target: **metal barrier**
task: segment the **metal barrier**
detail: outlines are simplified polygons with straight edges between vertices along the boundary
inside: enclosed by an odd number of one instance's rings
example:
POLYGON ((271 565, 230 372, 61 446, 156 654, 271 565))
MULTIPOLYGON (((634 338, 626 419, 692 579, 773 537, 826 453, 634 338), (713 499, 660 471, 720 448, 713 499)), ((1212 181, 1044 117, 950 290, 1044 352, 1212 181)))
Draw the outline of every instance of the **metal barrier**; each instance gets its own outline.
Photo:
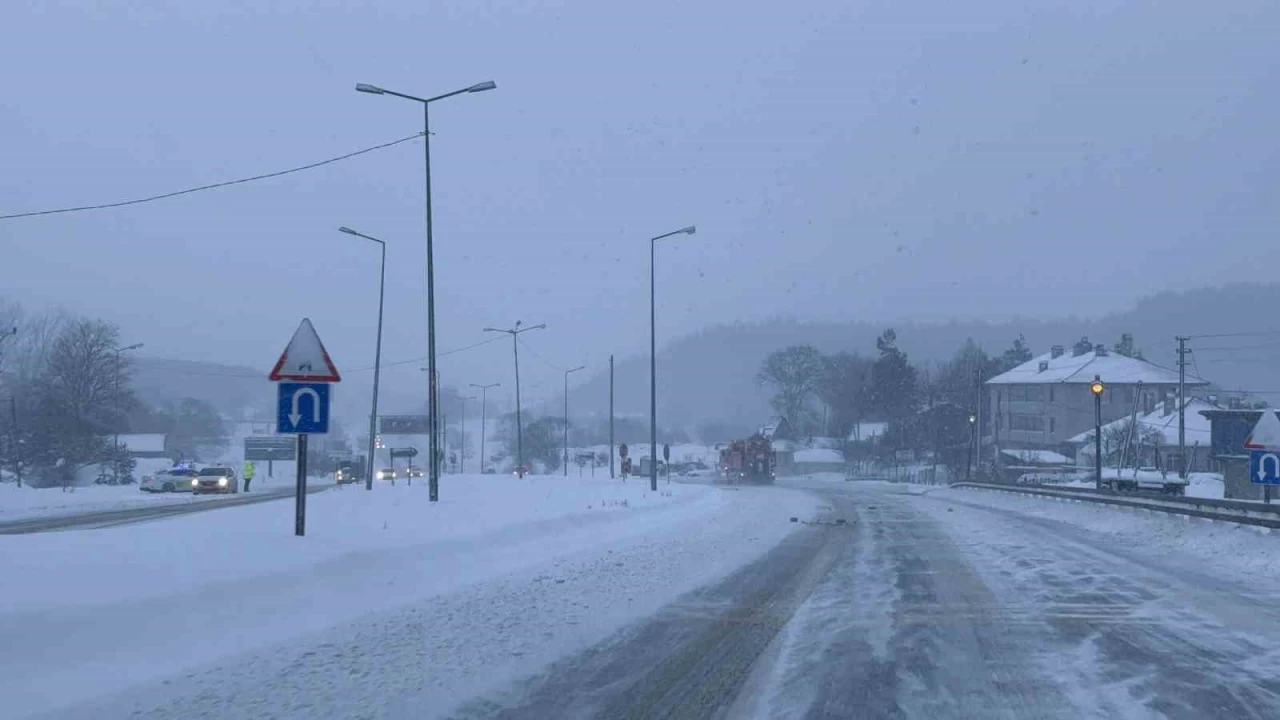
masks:
POLYGON ((1280 506, 1234 500, 1223 500, 1204 498, 1138 496, 1111 491, 1082 488, 1065 488, 1059 487, 1052 489, 1014 485, 967 482, 959 482, 949 486, 956 488, 975 488, 1049 497, 1117 506, 1137 508, 1201 518, 1276 529, 1280 529, 1280 506))

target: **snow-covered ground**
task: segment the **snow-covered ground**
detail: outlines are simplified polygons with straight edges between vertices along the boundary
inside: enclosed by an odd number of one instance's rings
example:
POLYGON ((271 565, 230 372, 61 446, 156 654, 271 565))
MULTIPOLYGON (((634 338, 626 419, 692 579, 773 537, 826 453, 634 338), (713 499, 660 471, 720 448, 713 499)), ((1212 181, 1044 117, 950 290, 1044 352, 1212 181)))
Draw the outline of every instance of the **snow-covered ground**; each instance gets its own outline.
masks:
POLYGON ((425 483, 332 490, 309 499, 307 538, 294 538, 292 504, 267 503, 101 530, 1 537, 0 576, 8 579, 0 606, 0 694, 11 717, 62 707, 66 717, 112 717, 154 709, 156 717, 350 717, 359 709, 374 716, 396 715, 396 706, 443 709, 513 675, 529 673, 759 556, 797 527, 788 517, 813 515, 819 502, 806 493, 780 488, 665 484, 652 494, 643 483, 535 476, 519 481, 508 475, 444 476, 439 504, 428 503, 425 483))
MULTIPOLYGON (((1224 483, 1222 475, 1218 473, 1198 472, 1200 473, 1189 473, 1188 478, 1189 483, 1185 491, 1186 496, 1210 499, 1224 499, 1224 483)), ((1094 488, 1096 483, 1092 476, 1080 475, 1056 484, 1066 487, 1094 488)), ((1157 471, 1138 471, 1138 477, 1152 482, 1160 482, 1166 477, 1157 471)), ((1115 468, 1104 468, 1103 478, 1115 478, 1117 474, 1115 468)), ((1134 477, 1133 471, 1129 470, 1122 474, 1123 479, 1130 479, 1134 477)))

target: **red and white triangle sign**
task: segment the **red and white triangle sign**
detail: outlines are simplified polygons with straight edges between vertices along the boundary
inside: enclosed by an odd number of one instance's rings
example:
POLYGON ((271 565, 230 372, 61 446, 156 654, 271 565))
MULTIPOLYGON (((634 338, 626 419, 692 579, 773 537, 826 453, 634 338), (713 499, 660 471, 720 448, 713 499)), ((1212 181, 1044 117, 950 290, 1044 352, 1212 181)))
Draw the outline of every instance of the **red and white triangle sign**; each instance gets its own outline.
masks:
POLYGON ((304 318, 268 377, 272 381, 338 382, 342 379, 309 319, 304 318))
POLYGON ((1275 410, 1267 408, 1263 410, 1261 418, 1246 440, 1244 445, 1245 449, 1268 450, 1280 450, 1280 420, 1277 416, 1275 410))

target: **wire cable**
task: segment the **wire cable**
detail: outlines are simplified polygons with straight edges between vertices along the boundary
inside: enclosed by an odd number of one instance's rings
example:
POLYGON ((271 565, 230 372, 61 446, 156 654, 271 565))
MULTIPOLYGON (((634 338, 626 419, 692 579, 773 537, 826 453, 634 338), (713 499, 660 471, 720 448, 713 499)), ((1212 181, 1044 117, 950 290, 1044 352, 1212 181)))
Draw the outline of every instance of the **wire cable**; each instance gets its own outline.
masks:
POLYGON ((1188 340, 1196 339, 1219 338, 1251 337, 1264 336, 1280 335, 1280 330, 1273 330, 1269 331, 1259 331, 1232 333, 1195 335, 1186 336, 1188 340))
POLYGON ((97 210, 115 208, 151 202, 183 195, 266 179, 317 168, 368 153, 387 148, 422 137, 423 133, 416 134, 385 143, 369 147, 335 157, 301 166, 239 179, 215 183, 162 194, 119 202, 1 215, 0 220, 97 210))
POLYGON ((559 372, 565 372, 564 368, 559 367, 542 356, 526 343, 517 337, 517 341, 528 350, 531 354, 549 367, 559 372))

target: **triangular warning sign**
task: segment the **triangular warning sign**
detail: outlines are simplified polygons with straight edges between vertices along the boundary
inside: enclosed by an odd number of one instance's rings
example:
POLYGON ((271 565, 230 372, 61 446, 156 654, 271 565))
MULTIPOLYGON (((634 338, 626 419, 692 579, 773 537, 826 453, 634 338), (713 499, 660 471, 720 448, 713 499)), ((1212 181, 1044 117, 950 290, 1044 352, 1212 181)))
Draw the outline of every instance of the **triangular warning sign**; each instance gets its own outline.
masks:
POLYGON ((1245 449, 1274 450, 1280 449, 1280 420, 1273 409, 1265 409, 1260 419, 1246 440, 1244 445, 1245 449))
POLYGON ((309 319, 304 318, 268 378, 273 381, 339 382, 341 378, 309 319))

